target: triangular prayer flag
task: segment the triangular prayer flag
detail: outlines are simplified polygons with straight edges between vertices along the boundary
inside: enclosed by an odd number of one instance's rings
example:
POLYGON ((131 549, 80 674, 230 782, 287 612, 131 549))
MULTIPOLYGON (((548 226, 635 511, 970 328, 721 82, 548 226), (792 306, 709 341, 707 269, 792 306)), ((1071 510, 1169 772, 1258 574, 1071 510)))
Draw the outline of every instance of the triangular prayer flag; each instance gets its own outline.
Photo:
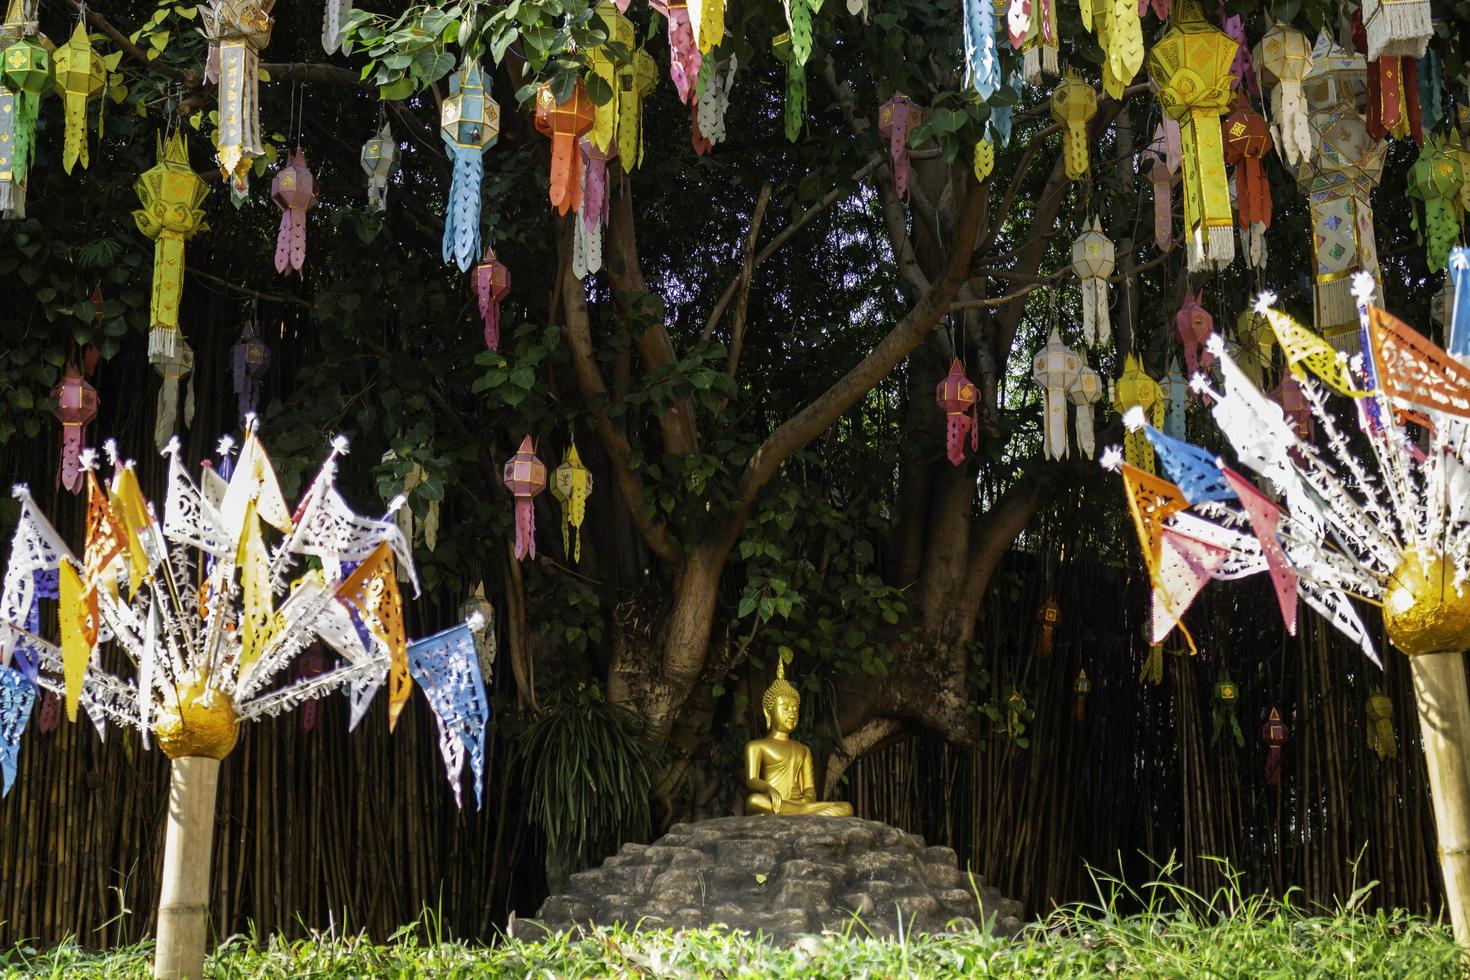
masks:
POLYGON ((64 560, 59 567, 59 623, 65 692, 65 705, 68 721, 76 722, 77 709, 96 636, 96 600, 93 594, 87 603, 82 581, 74 565, 64 560))
POLYGON ((1169 436, 1151 425, 1144 425, 1145 433, 1166 473, 1175 483, 1191 505, 1206 501, 1221 501, 1234 499, 1235 493, 1225 481, 1213 454, 1184 440, 1169 436))
POLYGON ((153 521, 132 466, 120 467, 115 476, 110 493, 112 513, 122 526, 127 545, 129 562, 129 586, 130 600, 135 596, 140 585, 147 575, 149 567, 148 554, 142 539, 142 533, 153 521))
POLYGON ((1318 378, 1338 393, 1357 398, 1367 397, 1369 393, 1354 388, 1346 363, 1340 359, 1338 351, 1319 335, 1298 323, 1288 315, 1269 307, 1265 314, 1283 351, 1291 374, 1299 380, 1306 380, 1303 364, 1318 378))
POLYGON ((1457 363, 1441 348, 1397 318, 1377 307, 1369 307, 1369 335, 1379 384, 1389 398, 1470 420, 1470 370, 1457 363))
POLYGON ((1228 549, 1166 526, 1161 531, 1161 552, 1159 566, 1159 579, 1154 589, 1153 628, 1151 643, 1160 644, 1176 624, 1183 628, 1180 620, 1206 583, 1221 566, 1229 555, 1228 549))
POLYGON ((240 616, 240 637, 239 672, 242 677, 264 650, 273 634, 272 623, 273 614, 269 555, 266 550, 255 510, 255 503, 247 504, 244 530, 236 560, 241 572, 242 606, 240 616))
POLYGON ((1245 478, 1228 467, 1222 467, 1225 476, 1237 493, 1259 543, 1275 588, 1280 608, 1288 633, 1295 636, 1297 624, 1297 576, 1290 566, 1277 538, 1277 528, 1280 522, 1280 509, 1245 478))
POLYGON ((86 590, 94 593, 99 585, 105 585, 110 595, 116 597, 116 576, 110 573, 109 566, 127 548, 126 531, 114 514, 94 474, 87 471, 88 503, 83 564, 86 590))
POLYGON ((392 551, 387 542, 381 542, 341 585, 338 595, 355 609, 372 632, 387 649, 390 657, 389 682, 389 726, 393 729, 411 692, 412 682, 408 666, 406 637, 402 616, 402 602, 393 568, 392 551))

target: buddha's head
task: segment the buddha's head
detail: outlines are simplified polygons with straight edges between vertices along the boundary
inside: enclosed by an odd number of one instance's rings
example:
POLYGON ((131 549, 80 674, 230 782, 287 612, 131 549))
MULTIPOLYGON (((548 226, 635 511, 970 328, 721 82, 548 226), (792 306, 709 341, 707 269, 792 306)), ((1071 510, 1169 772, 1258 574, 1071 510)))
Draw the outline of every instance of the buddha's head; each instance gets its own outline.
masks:
POLYGON ((784 678, 784 662, 778 660, 777 673, 776 678, 763 694, 762 705, 765 720, 768 730, 788 736, 795 728, 799 720, 800 697, 798 690, 784 678))

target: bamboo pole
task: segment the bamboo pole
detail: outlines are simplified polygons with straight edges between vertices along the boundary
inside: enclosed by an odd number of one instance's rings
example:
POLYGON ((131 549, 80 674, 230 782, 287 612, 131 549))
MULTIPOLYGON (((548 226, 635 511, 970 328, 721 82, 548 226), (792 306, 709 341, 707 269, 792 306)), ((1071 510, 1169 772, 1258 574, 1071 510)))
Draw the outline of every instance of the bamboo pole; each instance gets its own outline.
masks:
POLYGON ((1430 784, 1445 891, 1445 902, 1449 911, 1456 940, 1462 947, 1470 947, 1470 702, 1462 653, 1426 653, 1410 658, 1417 707, 1430 784))
POLYGON ((220 760, 201 757, 182 757, 172 761, 163 874, 160 893, 154 977, 159 978, 198 980, 202 977, 208 911, 211 859, 220 760))

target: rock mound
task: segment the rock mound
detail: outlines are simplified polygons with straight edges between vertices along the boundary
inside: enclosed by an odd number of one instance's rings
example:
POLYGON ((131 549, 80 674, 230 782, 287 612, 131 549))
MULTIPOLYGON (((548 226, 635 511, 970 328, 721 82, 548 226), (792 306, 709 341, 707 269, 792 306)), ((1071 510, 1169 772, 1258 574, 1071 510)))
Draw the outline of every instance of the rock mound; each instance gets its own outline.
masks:
POLYGON ((666 836, 651 845, 629 844, 599 867, 572 875, 568 893, 548 898, 534 922, 555 932, 589 924, 687 929, 719 924, 753 933, 761 932, 784 945, 802 934, 851 929, 883 937, 903 934, 972 929, 993 916, 995 933, 1010 936, 1019 931, 1021 906, 987 886, 981 877, 960 871, 952 848, 926 845, 923 838, 877 822, 857 818, 746 816, 675 825, 666 836))

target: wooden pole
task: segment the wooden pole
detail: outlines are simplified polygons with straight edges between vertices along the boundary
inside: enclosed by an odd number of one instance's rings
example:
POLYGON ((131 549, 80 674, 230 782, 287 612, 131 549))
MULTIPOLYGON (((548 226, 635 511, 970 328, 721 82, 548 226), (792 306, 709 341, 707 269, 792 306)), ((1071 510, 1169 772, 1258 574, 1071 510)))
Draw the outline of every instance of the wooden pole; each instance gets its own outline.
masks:
POLYGON ((168 820, 158 918, 154 977, 172 980, 198 980, 202 977, 208 915, 213 832, 219 767, 218 759, 192 756, 172 760, 168 820))
POLYGON ((1418 713, 1431 790, 1445 894, 1457 943, 1470 949, 1470 702, 1462 653, 1426 653, 1410 657, 1418 713))

